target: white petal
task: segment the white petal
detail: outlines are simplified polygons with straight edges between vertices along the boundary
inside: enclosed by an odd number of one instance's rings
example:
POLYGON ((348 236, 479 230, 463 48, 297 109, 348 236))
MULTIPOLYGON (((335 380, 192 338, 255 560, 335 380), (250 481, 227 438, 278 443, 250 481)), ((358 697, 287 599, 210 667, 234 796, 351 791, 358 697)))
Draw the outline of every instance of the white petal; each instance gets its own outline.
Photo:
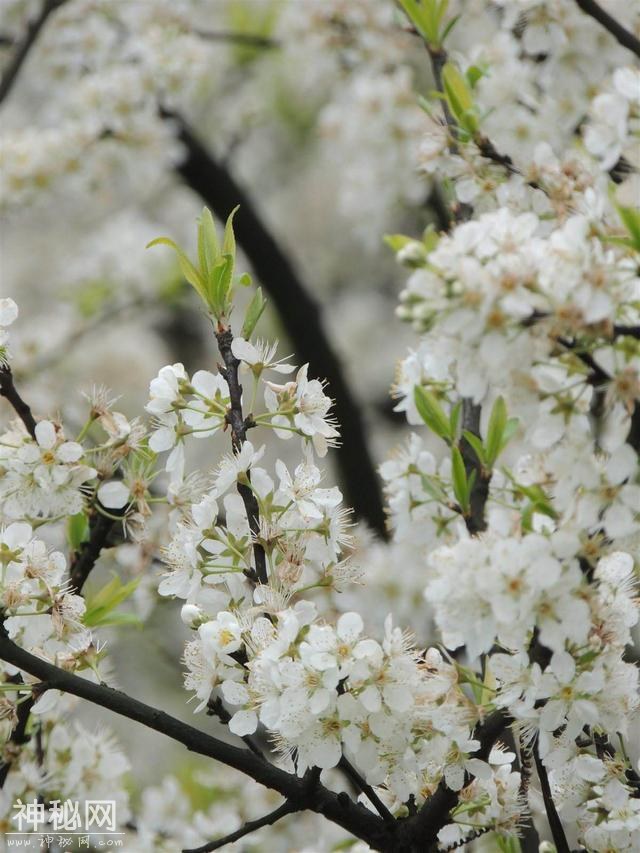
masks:
POLYGON ((56 439, 56 433, 54 425, 49 421, 43 420, 36 424, 35 431, 36 439, 39 446, 45 449, 50 449, 55 445, 56 439))
POLYGON ((342 615, 339 619, 337 625, 337 632, 339 637, 347 642, 353 642, 360 634, 364 627, 362 617, 357 613, 353 612, 349 612, 342 615))
POLYGON ((103 506, 108 509, 121 509, 128 503, 130 495, 129 489, 121 481, 104 482, 98 489, 98 498, 103 506))
POLYGON ((258 721, 256 713, 252 711, 241 710, 232 717, 229 723, 229 728, 231 732, 241 737, 247 735, 253 734, 256 730, 258 721))
POLYGON ((238 359, 251 365, 256 363, 260 360, 258 351, 251 343, 241 338, 234 338, 231 347, 233 355, 238 359))
POLYGON ((6 297, 0 299, 0 326, 8 326, 14 322, 18 315, 18 307, 13 299, 6 297))
POLYGON ((56 454, 58 459, 62 462, 67 463, 71 463, 79 460, 83 454, 83 448, 78 442, 68 441, 62 444, 57 450, 56 454))

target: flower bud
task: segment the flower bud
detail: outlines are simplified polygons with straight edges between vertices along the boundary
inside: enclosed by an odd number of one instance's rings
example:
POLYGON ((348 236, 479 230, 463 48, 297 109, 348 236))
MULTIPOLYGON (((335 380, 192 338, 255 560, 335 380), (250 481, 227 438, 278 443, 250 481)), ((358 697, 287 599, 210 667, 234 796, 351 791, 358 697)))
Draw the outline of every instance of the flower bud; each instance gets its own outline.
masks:
POLYGON ((181 610, 181 619, 186 626, 193 628, 197 627, 198 623, 202 621, 204 614, 198 606, 191 604, 185 604, 181 610))

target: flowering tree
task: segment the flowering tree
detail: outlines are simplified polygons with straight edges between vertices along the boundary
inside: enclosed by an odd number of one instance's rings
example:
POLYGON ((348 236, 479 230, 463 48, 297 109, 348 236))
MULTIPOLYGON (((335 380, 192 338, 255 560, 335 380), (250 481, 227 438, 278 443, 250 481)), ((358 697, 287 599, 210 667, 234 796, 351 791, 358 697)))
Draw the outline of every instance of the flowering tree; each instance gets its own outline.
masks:
MULTIPOLYGON (((397 315, 411 323, 420 340, 399 365, 393 392, 414 433, 379 469, 387 492, 390 544, 377 543, 354 557, 341 491, 323 482, 322 461, 341 437, 327 386, 255 335, 267 300, 238 267, 233 211, 221 237, 209 208, 199 217, 195 256, 164 236, 148 245, 169 247, 206 313, 218 351, 217 366, 189 374, 180 362, 162 367, 150 384, 146 418, 127 419, 103 387, 88 395, 85 424, 73 438, 58 416, 34 416, 13 377, 7 328, 19 319, 13 298, 0 300, 0 392, 14 413, 0 441, 2 733, 5 743, 0 774, 4 827, 12 827, 14 803, 107 799, 117 802, 119 827, 130 850, 214 850, 238 841, 268 849, 418 851, 468 849, 510 851, 632 851, 640 848, 640 782, 637 738, 638 678, 632 631, 638 619, 634 598, 640 554, 640 214, 636 208, 640 98, 638 15, 621 4, 562 0, 462 4, 457 15, 446 0, 404 0, 379 16, 420 44, 436 88, 421 100, 419 167, 434 179, 441 199, 440 222, 419 236, 389 235, 386 240, 410 273, 397 315), (184 649, 185 687, 201 716, 215 717, 226 731, 219 738, 113 688, 101 634, 136 620, 123 606, 138 583, 119 576, 91 592, 86 584, 104 551, 129 543, 153 552, 160 596, 179 600, 189 638, 184 649), (129 762, 113 737, 67 720, 77 698, 146 727, 237 773, 215 779, 227 794, 192 809, 174 778, 142 791, 133 809, 125 783, 129 762), (376 546, 403 596, 378 633, 370 629, 364 588, 376 546), (224 434, 230 445, 209 478, 190 468, 190 451, 224 434), (436 638, 425 648, 400 624, 407 609, 435 626, 436 638), (296 443, 296 463, 267 465, 267 445, 296 443), (454 41, 465 26, 475 32, 470 48, 454 41), (297 835, 293 812, 314 815, 297 835)), ((63 2, 45 2, 3 77, 0 98, 8 91, 40 29, 63 2)), ((366 3, 352 28, 363 41, 378 34, 366 3)), ((170 105, 153 117, 163 128, 170 105)))

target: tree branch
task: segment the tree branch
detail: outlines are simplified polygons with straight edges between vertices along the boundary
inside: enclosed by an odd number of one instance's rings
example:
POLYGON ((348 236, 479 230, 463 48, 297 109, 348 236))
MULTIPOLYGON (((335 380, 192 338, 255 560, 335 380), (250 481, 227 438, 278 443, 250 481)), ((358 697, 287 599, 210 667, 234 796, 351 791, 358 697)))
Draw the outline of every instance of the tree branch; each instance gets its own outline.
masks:
POLYGON ((218 761, 245 774, 261 784, 276 791, 293 803, 297 810, 310 810, 323 815, 356 837, 365 841, 376 851, 390 850, 393 834, 383 821, 368 809, 345 796, 338 795, 322 786, 314 776, 314 785, 309 785, 306 781, 271 764, 250 752, 220 740, 104 684, 96 684, 59 668, 21 648, 0 631, 0 658, 40 680, 39 690, 56 689, 79 697, 156 731, 187 747, 190 751, 218 761))
POLYGON ((614 337, 628 336, 636 339, 640 339, 640 326, 628 326, 615 324, 613 328, 614 337))
POLYGON ((373 789, 360 774, 347 758, 343 755, 339 762, 338 766, 345 774, 360 792, 364 793, 379 814, 388 824, 395 824, 395 818, 373 789))
POLYGON ((341 444, 336 454, 347 499, 359 517, 363 518, 380 536, 386 536, 385 519, 380 482, 368 449, 365 427, 359 407, 345 378, 340 361, 333 349, 322 325, 320 307, 303 285, 293 264, 268 228, 247 192, 237 184, 232 174, 206 149, 181 117, 163 110, 162 116, 176 122, 179 139, 186 149, 186 156, 176 171, 191 189, 200 195, 223 222, 236 204, 240 206, 234 220, 236 237, 258 278, 270 295, 299 358, 310 363, 313 373, 326 379, 335 402, 335 413, 341 428, 341 444))
POLYGON ((27 403, 22 399, 14 385, 13 375, 10 367, 6 364, 0 367, 0 395, 6 398, 22 421, 30 436, 35 440, 36 435, 35 432, 36 422, 27 403))
POLYGON ((631 32, 623 26, 607 12, 594 0, 576 0, 577 4, 583 12, 592 17, 599 23, 624 47, 633 52, 636 56, 640 57, 640 40, 631 32))
POLYGON ((70 580, 77 594, 80 594, 86 581, 108 540, 109 535, 115 522, 96 510, 89 524, 89 538, 82 543, 72 558, 70 569, 70 580))
MULTIPOLYGON (((232 716, 225 707, 220 696, 214 699, 210 698, 207 704, 207 714, 216 716, 224 725, 228 725, 232 716)), ((254 739, 251 735, 245 735, 240 738, 253 753, 261 758, 264 758, 262 751, 254 739)))
MULTIPOLYGON (((231 407, 227 415, 227 420, 231 427, 233 448, 238 453, 246 440, 246 432, 249 425, 243 416, 242 401, 242 387, 239 381, 238 373, 240 362, 233 354, 231 347, 233 336, 231 328, 216 330, 216 338, 221 356, 224 362, 225 367, 222 373, 229 387, 231 407)), ((268 584, 268 579, 264 549, 257 539, 259 532, 259 507, 257 499, 249 485, 238 482, 237 489, 243 501, 250 529, 254 537, 253 551, 255 563, 256 579, 262 584, 268 584)))
POLYGON ((183 850, 183 853, 209 853, 238 840, 251 833, 265 826, 272 825, 285 816, 298 810, 295 805, 287 801, 282 805, 270 813, 263 817, 252 821, 248 821, 241 827, 237 830, 215 841, 209 843, 197 848, 187 849, 183 850))
MULTIPOLYGON (((491 472, 487 473, 469 442, 464 437, 460 443, 460 449, 468 479, 475 471, 475 477, 470 496, 470 514, 465 520, 467 528, 472 535, 480 532, 486 529, 485 512, 485 507, 489 494, 489 486, 491 478, 491 472)), ((464 398, 462 402, 462 429, 480 437, 480 426, 481 406, 473 403, 472 399, 464 398)))
POLYGON ((546 769, 539 755, 538 746, 537 741, 533 747, 533 754, 535 762, 548 821, 556 849, 557 853, 571 853, 553 798, 546 769))
POLYGON ((0 104, 4 101, 11 91, 21 69, 49 16, 68 0, 45 0, 38 16, 30 21, 22 39, 18 44, 13 55, 7 64, 0 80, 0 104))

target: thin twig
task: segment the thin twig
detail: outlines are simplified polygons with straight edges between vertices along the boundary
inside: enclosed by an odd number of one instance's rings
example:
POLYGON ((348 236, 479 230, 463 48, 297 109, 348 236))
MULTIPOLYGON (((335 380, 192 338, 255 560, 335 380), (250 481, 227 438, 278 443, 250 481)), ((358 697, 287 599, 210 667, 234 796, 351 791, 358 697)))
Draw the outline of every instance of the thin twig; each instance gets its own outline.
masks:
POLYGON ((338 766, 353 783, 369 800, 384 820, 392 825, 395 821, 395 818, 373 789, 366 781, 348 759, 343 755, 339 762, 338 766))
MULTIPOLYGON (((207 704, 207 714, 216 716, 224 725, 228 725, 232 716, 225 707, 220 696, 213 699, 210 698, 207 704)), ((242 740, 252 752, 261 758, 264 758, 262 751, 251 735, 240 736, 242 740)))
POLYGON ((15 387, 11 369, 7 364, 0 366, 0 395, 6 398, 22 421, 32 439, 36 440, 36 422, 27 403, 22 398, 15 387))
MULTIPOLYGON (((227 414, 227 420, 231 427, 233 449, 239 453, 246 440, 246 432, 250 425, 244 418, 242 406, 242 387, 239 381, 239 370, 240 362, 233 354, 232 349, 233 335, 230 328, 216 330, 216 337, 219 351, 225 365, 222 372, 229 388, 230 398, 230 408, 227 414)), ((253 551, 254 555, 256 579, 262 584, 268 584, 265 553, 263 547, 258 540, 260 524, 259 517, 259 505, 256 497, 249 485, 238 482, 237 489, 243 501, 250 529, 254 539, 253 551)))
POLYGON ((278 808, 261 818, 246 822, 237 830, 221 838, 197 848, 185 849, 181 853, 210 853, 221 848, 227 844, 237 841, 263 827, 272 825, 287 815, 292 813, 298 810, 296 806, 288 801, 278 808))
POLYGON ((114 524, 113 519, 107 517, 94 509, 94 513, 89 523, 89 538, 82 543, 71 559, 70 574, 70 581, 77 594, 80 594, 87 579, 94 567, 102 551, 106 547, 108 539, 114 524))
POLYGON ((640 40, 633 33, 628 30, 607 12, 594 0, 576 0, 577 4, 583 12, 592 17, 599 23, 624 47, 633 52, 636 56, 640 57, 640 40))
POLYGON ((560 818, 556 809, 551 790, 546 769, 540 757, 537 742, 533 745, 533 753, 548 821, 556 849, 557 853, 571 853, 560 818))
POLYGON ((21 69, 49 16, 68 0, 45 0, 38 16, 29 22, 22 40, 18 42, 16 49, 6 66, 0 80, 0 103, 2 103, 9 94, 18 76, 21 69))
MULTIPOLYGON (((468 479, 474 477, 470 498, 470 511, 465 520, 468 531, 473 535, 486 529, 485 508, 489 493, 489 486, 492 474, 485 470, 469 442, 463 437, 460 443, 460 450, 468 479)), ((472 399, 462 398, 462 429, 480 438, 480 428, 481 406, 473 403, 472 399)))

